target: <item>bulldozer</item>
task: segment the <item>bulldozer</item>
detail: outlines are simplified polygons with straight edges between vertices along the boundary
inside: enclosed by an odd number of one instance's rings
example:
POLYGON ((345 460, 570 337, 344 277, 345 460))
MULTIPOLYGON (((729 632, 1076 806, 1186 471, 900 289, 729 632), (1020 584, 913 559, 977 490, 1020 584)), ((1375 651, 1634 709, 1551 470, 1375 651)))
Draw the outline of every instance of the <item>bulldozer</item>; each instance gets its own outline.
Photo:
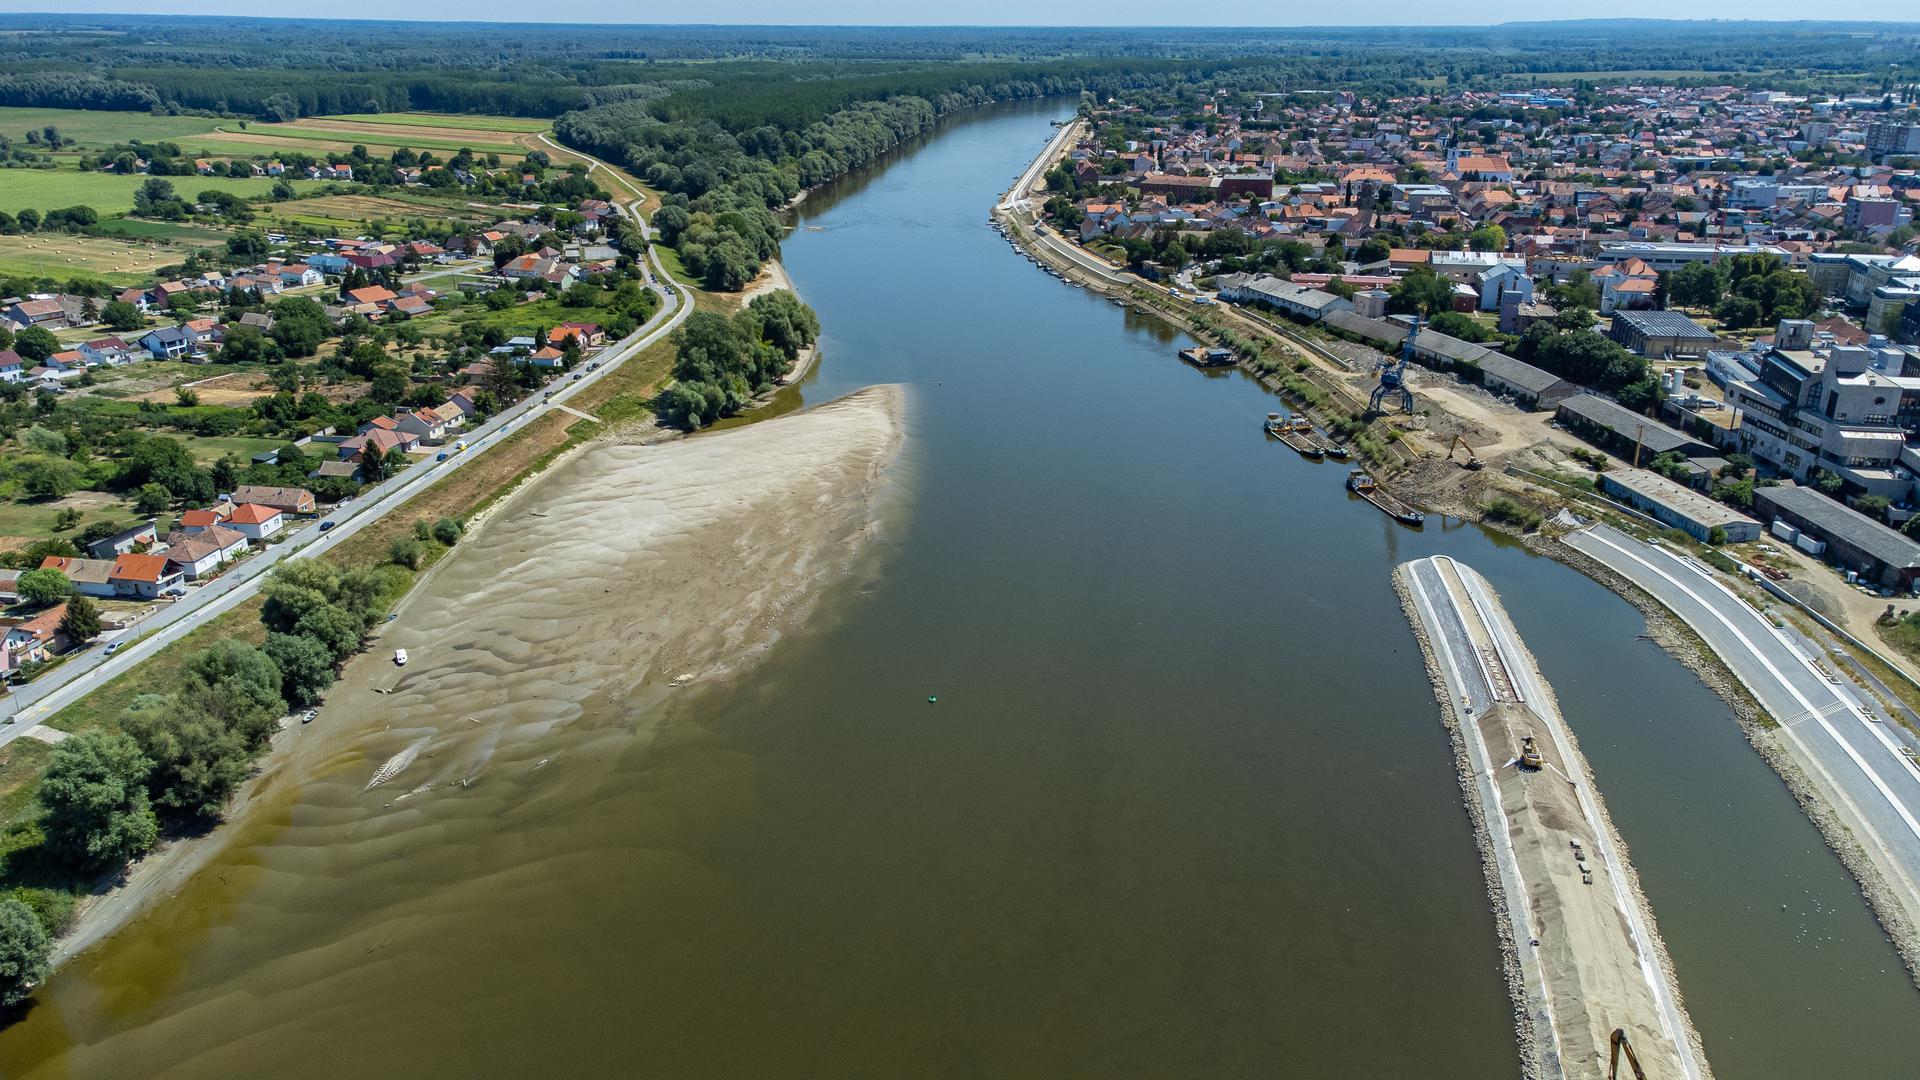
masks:
POLYGON ((1454 460, 1454 450, 1459 449, 1464 449, 1466 453, 1466 460, 1461 463, 1462 467, 1470 471, 1476 471, 1484 468, 1484 462, 1479 459, 1472 446, 1466 442, 1462 436, 1456 434, 1449 447, 1447 454, 1450 461, 1454 460))
POLYGON ((1537 748, 1534 737, 1528 736, 1523 738, 1523 744, 1518 759, 1519 765, 1525 770, 1536 771, 1542 768, 1544 764, 1543 757, 1537 748))

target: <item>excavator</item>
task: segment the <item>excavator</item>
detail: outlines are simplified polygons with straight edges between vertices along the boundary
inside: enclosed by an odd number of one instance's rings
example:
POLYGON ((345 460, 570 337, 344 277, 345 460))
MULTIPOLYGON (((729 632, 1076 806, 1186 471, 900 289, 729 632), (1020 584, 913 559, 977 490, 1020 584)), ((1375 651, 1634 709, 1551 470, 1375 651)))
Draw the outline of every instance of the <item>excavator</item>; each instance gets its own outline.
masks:
POLYGON ((1622 1074, 1618 1071, 1623 1050, 1634 1080, 1648 1080, 1629 1041, 1627 1034, 1623 1029, 1616 1029, 1611 1035, 1611 1060, 1608 1080, 1618 1080, 1622 1074))
POLYGON ((1456 434, 1451 443, 1448 450, 1449 461, 1454 460, 1454 451, 1458 449, 1465 449, 1467 457, 1465 461, 1461 463, 1462 467, 1470 471, 1476 471, 1484 468, 1484 462, 1479 458, 1471 445, 1466 442, 1462 436, 1456 434))
POLYGON ((1537 771, 1543 768, 1544 762, 1543 757, 1536 746, 1534 737, 1527 736, 1523 738, 1523 745, 1517 761, 1524 770, 1537 771))

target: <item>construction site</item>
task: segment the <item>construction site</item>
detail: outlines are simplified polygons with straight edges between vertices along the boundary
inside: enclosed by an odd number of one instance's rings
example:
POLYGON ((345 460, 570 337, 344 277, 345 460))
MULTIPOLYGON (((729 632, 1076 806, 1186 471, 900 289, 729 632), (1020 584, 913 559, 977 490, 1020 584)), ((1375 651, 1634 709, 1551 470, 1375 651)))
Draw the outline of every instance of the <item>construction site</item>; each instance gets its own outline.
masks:
POLYGON ((1404 563, 1395 570, 1395 586, 1416 633, 1455 749, 1463 794, 1475 827, 1504 951, 1525 1075, 1534 1078, 1655 1077, 1705 1080, 1710 1074, 1645 898, 1581 754, 1538 668, 1487 582, 1473 570, 1444 555, 1404 563))

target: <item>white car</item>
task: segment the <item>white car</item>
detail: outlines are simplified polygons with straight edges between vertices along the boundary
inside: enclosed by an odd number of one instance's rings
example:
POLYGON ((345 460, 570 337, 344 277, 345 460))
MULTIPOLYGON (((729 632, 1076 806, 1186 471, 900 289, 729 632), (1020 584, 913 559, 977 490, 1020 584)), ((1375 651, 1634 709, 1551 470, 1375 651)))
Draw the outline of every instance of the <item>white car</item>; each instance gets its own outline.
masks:
POLYGON ((396 649, 393 658, 393 663, 397 666, 404 667, 408 662, 408 655, 406 649, 396 649))

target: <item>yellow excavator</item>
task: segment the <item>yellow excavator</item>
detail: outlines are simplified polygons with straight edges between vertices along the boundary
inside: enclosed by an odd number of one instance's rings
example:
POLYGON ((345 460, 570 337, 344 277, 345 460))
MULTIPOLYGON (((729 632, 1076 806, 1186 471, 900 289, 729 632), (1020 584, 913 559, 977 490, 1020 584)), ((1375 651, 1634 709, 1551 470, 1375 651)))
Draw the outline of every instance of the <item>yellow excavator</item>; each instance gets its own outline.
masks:
POLYGON ((1519 765, 1524 769, 1536 771, 1542 768, 1544 763, 1543 758, 1536 746, 1534 737, 1528 736, 1523 738, 1523 745, 1518 760, 1519 765))
POLYGON ((1627 1034, 1623 1029, 1616 1029, 1611 1035, 1611 1062, 1608 1076, 1609 1080, 1619 1080, 1621 1075, 1619 1071, 1620 1060, 1623 1052, 1635 1080, 1648 1080, 1629 1041, 1627 1034))
POLYGON ((1462 436, 1456 434, 1449 446, 1448 453, 1449 461, 1454 460, 1454 451, 1458 449, 1464 449, 1467 456, 1465 461, 1461 463, 1463 468, 1472 471, 1480 470, 1484 466, 1484 462, 1478 458, 1472 446, 1466 442, 1462 436))

